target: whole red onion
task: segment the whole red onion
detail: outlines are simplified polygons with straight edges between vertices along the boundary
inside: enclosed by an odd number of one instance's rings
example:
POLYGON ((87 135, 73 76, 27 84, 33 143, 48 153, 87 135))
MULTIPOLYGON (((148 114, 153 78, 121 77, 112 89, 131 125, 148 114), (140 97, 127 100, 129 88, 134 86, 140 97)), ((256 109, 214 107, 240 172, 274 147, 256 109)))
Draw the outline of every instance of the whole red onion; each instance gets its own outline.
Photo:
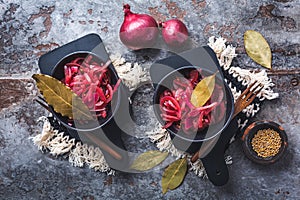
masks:
POLYGON ((137 49, 152 47, 155 43, 159 34, 158 25, 154 18, 146 14, 136 14, 131 12, 130 10, 130 6, 126 3, 123 7, 124 13, 124 20, 122 26, 121 26, 119 35, 121 40, 123 44, 130 48, 134 50, 139 50, 137 49))
POLYGON ((172 19, 165 22, 161 22, 160 25, 161 28, 162 26, 162 35, 165 42, 165 43, 171 47, 181 47, 188 39, 188 32, 187 28, 183 22, 177 19, 172 19))

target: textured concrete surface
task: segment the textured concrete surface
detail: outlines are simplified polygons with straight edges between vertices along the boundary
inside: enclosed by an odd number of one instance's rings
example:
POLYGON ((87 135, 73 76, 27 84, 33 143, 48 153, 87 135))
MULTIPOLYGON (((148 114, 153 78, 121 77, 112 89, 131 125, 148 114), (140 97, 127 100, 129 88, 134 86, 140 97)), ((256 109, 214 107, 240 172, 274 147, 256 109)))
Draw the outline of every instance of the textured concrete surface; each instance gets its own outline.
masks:
MULTIPOLYGON (((261 1, 239 0, 218 1, 210 0, 190 0, 184 1, 166 0, 146 2, 139 0, 127 0, 134 12, 143 12, 152 14, 157 20, 163 20, 177 16, 186 23, 195 44, 205 45, 210 35, 223 36, 236 46, 239 55, 233 64, 246 68, 260 68, 247 57, 243 48, 243 34, 245 30, 252 29, 260 31, 269 42, 273 53, 273 71, 270 75, 276 84, 275 90, 281 94, 279 99, 265 103, 256 118, 273 120, 281 124, 286 130, 289 140, 289 145, 287 155, 277 163, 267 167, 254 164, 245 157, 238 141, 232 144, 227 153, 233 156, 233 163, 230 167, 230 182, 222 187, 215 187, 209 181, 200 179, 190 172, 181 187, 162 196, 160 187, 161 170, 145 174, 127 174, 119 172, 113 177, 84 168, 74 168, 63 158, 54 158, 47 154, 41 154, 28 138, 38 133, 42 126, 35 121, 46 112, 32 100, 37 93, 30 76, 38 71, 37 63, 39 56, 55 48, 89 33, 96 33, 100 35, 109 51, 125 54, 128 59, 144 63, 144 67, 149 67, 153 61, 165 54, 132 53, 122 45, 118 37, 119 28, 123 19, 122 2, 114 1, 67 1, 42 0, 38 1, 0 0, 0 194, 0 199, 194 199, 300 199, 300 108, 299 64, 300 52, 300 0, 265 0, 261 1)), ((134 100, 135 111, 134 115, 138 126, 147 127, 147 114, 142 115, 149 109, 152 92, 149 86, 148 90, 140 90, 134 100)), ((125 139, 128 148, 141 151, 155 147, 146 139, 125 139)), ((137 128, 135 133, 140 136, 142 128, 137 128)))

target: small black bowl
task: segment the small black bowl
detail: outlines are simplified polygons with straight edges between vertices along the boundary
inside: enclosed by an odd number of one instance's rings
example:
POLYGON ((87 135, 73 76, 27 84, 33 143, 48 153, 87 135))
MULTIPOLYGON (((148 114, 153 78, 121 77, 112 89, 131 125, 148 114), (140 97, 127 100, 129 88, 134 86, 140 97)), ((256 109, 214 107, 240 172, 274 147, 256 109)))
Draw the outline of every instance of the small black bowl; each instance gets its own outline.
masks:
MULTIPOLYGON (((223 80, 219 73, 216 76, 216 81, 219 85, 224 86, 223 91, 225 95, 226 105, 226 114, 222 122, 212 125, 207 128, 198 131, 194 133, 188 134, 184 133, 182 129, 178 129, 175 125, 170 126, 167 130, 170 134, 170 136, 175 147, 180 150, 184 151, 188 153, 194 153, 199 150, 203 142, 211 140, 215 138, 223 132, 228 125, 232 117, 233 111, 233 97, 231 91, 228 86, 223 80)), ((167 89, 173 88, 172 84, 174 79, 179 76, 187 77, 191 70, 200 69, 202 74, 206 77, 214 74, 215 72, 210 71, 206 69, 202 69, 196 66, 183 66, 171 72, 164 77, 162 79, 157 85, 154 95, 153 104, 154 108, 154 112, 160 123, 164 125, 165 123, 161 116, 160 105, 159 106, 160 98, 161 94, 167 89)))
POLYGON ((268 165, 274 163, 280 159, 285 153, 288 145, 288 141, 286 133, 283 128, 283 127, 276 123, 271 121, 256 121, 258 122, 254 122, 251 124, 244 130, 243 135, 241 139, 243 142, 242 144, 243 150, 246 156, 252 161, 256 163, 264 165, 268 165), (281 138, 281 146, 278 153, 274 156, 267 157, 265 158, 260 156, 254 151, 252 147, 251 142, 256 133, 260 130, 266 129, 270 129, 269 128, 274 130, 274 131, 278 132, 281 138))
MULTIPOLYGON (((111 121, 111 120, 116 113, 119 108, 120 103, 121 99, 121 92, 122 84, 114 95, 112 100, 108 106, 107 112, 107 116, 104 118, 98 118, 98 120, 93 120, 86 123, 80 123, 72 124, 68 123, 68 118, 54 111, 52 112, 57 119, 67 128, 69 133, 73 137, 77 140, 81 140, 77 132, 80 131, 84 132, 88 132, 96 130, 104 126, 111 121)), ((51 74, 55 79, 62 80, 64 77, 64 65, 79 57, 87 58, 88 56, 92 56, 94 61, 98 63, 104 63, 107 61, 102 61, 97 55, 91 52, 83 52, 74 52, 67 55, 59 61, 53 69, 51 74)), ((115 69, 111 63, 108 67, 108 71, 111 80, 111 84, 115 85, 119 78, 115 69)))

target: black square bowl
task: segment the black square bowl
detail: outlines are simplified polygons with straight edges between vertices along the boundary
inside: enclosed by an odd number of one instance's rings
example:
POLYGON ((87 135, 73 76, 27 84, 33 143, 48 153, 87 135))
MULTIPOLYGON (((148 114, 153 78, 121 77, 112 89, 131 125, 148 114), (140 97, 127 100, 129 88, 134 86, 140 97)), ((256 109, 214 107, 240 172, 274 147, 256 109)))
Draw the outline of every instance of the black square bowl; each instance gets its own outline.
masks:
MULTIPOLYGON (((100 147, 104 155, 106 160, 112 168, 119 170, 125 170, 128 166, 128 154, 126 149, 121 138, 122 131, 119 127, 120 124, 116 123, 114 118, 116 114, 117 115, 120 108, 127 104, 128 106, 128 100, 126 95, 124 85, 121 83, 118 88, 116 92, 115 92, 111 101, 107 106, 107 116, 104 118, 101 117, 94 120, 85 122, 86 123, 76 122, 70 123, 68 118, 54 111, 54 109, 50 106, 51 111, 54 116, 67 130, 67 134, 74 138, 78 141, 100 147)), ((64 57, 56 64, 51 73, 52 76, 57 79, 60 80, 64 79, 64 68, 65 64, 70 62, 75 59, 79 57, 87 58, 88 56, 92 56, 93 60, 98 63, 106 63, 106 61, 101 60, 97 55, 91 52, 85 51, 79 51, 68 54, 64 57)), ((108 67, 108 73, 110 76, 110 83, 115 86, 119 79, 118 74, 111 63, 108 67)))
MULTIPOLYGON (((95 120, 86 124, 69 124, 67 118, 62 116, 58 113, 54 112, 53 108, 50 105, 51 112, 58 121, 61 127, 65 128, 64 133, 74 138, 78 141, 100 147, 104 156, 110 167, 114 169, 124 171, 124 169, 128 168, 128 154, 121 136, 125 134, 122 128, 121 119, 123 124, 127 123, 128 114, 128 107, 129 103, 128 98, 128 93, 126 87, 121 83, 117 91, 114 95, 109 108, 106 118, 104 119, 95 120), (109 152, 97 145, 95 140, 101 139, 101 143, 113 150, 115 154, 109 152), (93 138, 87 137, 85 136, 93 136, 93 138)), ((98 34, 91 33, 61 46, 45 54, 40 57, 38 63, 41 73, 55 77, 59 80, 63 79, 64 75, 63 65, 78 56, 91 55, 100 61, 107 61, 109 58, 102 40, 98 34)), ((118 74, 111 63, 109 66, 109 73, 111 73, 111 80, 113 84, 119 79, 118 74)))

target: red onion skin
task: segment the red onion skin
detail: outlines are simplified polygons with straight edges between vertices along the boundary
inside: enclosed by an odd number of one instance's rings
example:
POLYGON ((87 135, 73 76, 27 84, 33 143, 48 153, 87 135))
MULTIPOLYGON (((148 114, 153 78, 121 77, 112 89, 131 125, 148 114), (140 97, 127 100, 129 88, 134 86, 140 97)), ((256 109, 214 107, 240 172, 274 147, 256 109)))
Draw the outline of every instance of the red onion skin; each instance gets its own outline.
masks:
POLYGON ((165 22, 161 22, 160 25, 162 28, 162 35, 165 42, 168 46, 173 47, 180 47, 185 44, 188 39, 188 32, 187 28, 183 22, 177 19, 172 19, 165 22))
POLYGON ((135 50, 152 47, 155 43, 159 34, 158 25, 154 18, 146 14, 139 14, 133 13, 130 11, 130 7, 127 3, 125 6, 124 4, 124 19, 123 23, 120 28, 120 32, 119 35, 121 40, 124 45, 131 49, 135 50))

